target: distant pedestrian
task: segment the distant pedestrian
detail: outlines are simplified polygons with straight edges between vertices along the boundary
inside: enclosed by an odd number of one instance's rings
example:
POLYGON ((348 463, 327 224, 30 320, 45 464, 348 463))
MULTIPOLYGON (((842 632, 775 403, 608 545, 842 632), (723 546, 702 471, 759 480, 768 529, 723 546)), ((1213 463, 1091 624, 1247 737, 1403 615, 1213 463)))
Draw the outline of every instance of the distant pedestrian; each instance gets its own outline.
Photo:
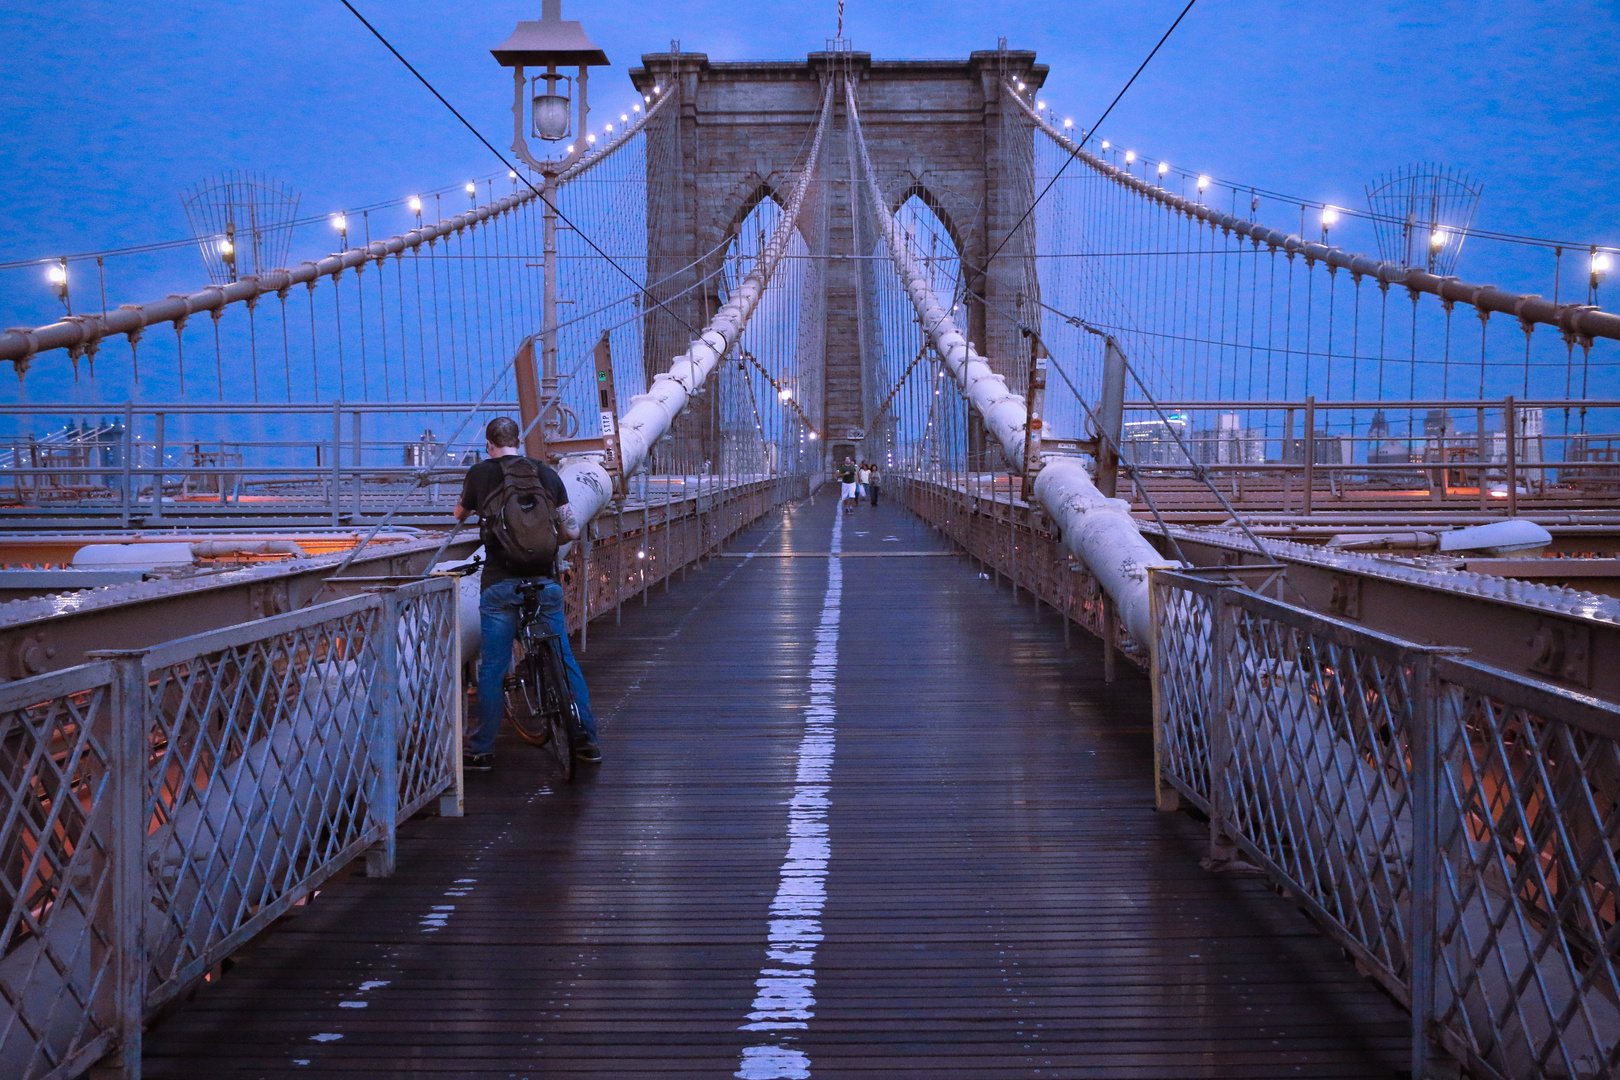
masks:
POLYGON ((859 497, 864 497, 868 495, 870 489, 871 467, 870 463, 863 461, 858 472, 859 497))
POLYGON ((880 473, 875 464, 869 468, 868 485, 871 507, 877 508, 879 501, 880 473))
POLYGON ((839 475, 841 486, 841 496, 843 503, 843 509, 846 514, 852 512, 858 497, 857 478, 857 471, 852 459, 846 459, 839 468, 839 475))

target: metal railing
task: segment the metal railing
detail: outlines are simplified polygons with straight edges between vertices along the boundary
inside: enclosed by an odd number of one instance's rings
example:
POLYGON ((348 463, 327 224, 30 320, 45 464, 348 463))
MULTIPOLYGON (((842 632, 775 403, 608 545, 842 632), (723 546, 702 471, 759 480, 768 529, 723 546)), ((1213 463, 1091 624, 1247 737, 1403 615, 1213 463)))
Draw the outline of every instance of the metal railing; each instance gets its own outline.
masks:
POLYGON ((369 874, 392 872, 395 824, 450 788, 443 811, 460 813, 460 654, 453 580, 435 578, 188 637, 146 650, 105 653, 89 664, 0 686, 0 911, 0 1075, 36 1080, 77 1076, 110 1052, 125 1069, 138 1070, 143 1019, 182 993, 350 861, 365 854, 369 874))
POLYGON ((1415 1077, 1446 1074, 1436 1046, 1481 1078, 1609 1076, 1620 1053, 1620 983, 1615 952, 1620 930, 1620 871, 1615 856, 1620 802, 1620 707, 1461 658, 1455 651, 1404 641, 1194 574, 1153 571, 1155 754, 1161 808, 1172 808, 1182 796, 1209 815, 1213 864, 1252 863, 1287 888, 1333 938, 1412 1012, 1415 1077))
POLYGON ((1122 455, 1158 481, 1153 493, 1169 507, 1211 499, 1201 491, 1204 477, 1215 481, 1230 498, 1242 503, 1273 503, 1285 511, 1310 512, 1379 503, 1410 504, 1415 500, 1514 513, 1520 507, 1605 505, 1620 485, 1620 468, 1614 461, 1615 433, 1585 428, 1587 411, 1609 415, 1620 402, 1596 400, 1398 401, 1381 402, 1321 401, 1309 396, 1297 401, 1165 401, 1152 408, 1141 402, 1126 402, 1122 455), (1570 430, 1568 419, 1573 411, 1581 417, 1579 430, 1570 430), (1561 410, 1565 420, 1561 433, 1551 422, 1561 410), (1186 478, 1179 487, 1167 477, 1186 478))

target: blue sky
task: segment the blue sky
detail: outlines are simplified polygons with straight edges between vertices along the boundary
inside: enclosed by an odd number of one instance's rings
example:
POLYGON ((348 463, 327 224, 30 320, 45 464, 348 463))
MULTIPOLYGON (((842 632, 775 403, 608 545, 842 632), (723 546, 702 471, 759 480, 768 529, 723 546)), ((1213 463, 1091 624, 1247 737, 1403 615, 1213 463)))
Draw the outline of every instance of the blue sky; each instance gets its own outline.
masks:
MULTIPOLYGON (((1620 243, 1620 179, 1614 133, 1620 110, 1620 6, 1615 3, 1244 3, 1202 0, 1101 131, 1154 157, 1230 179, 1344 205, 1362 206, 1362 185, 1384 170, 1416 160, 1439 160, 1485 183, 1479 223, 1495 230, 1606 244, 1620 243)), ((0 68, 5 170, 0 170, 0 261, 184 238, 179 190, 226 167, 254 168, 284 179, 302 192, 305 215, 389 200, 492 172, 500 166, 335 1, 224 3, 82 0, 68 4, 13 0, 0 14, 11 63, 0 68)), ((960 57, 1006 36, 1014 47, 1035 49, 1052 69, 1047 98, 1082 125, 1090 122, 1181 8, 1181 0, 1063 4, 1010 0, 992 5, 849 0, 845 28, 857 48, 879 57, 960 57)), ((789 58, 820 48, 833 33, 836 2, 589 4, 565 0, 564 17, 579 19, 615 65, 592 76, 593 101, 614 107, 630 98, 625 72, 644 51, 663 51, 672 38, 715 59, 789 58)), ((358 6, 498 145, 509 121, 510 81, 488 54, 520 18, 538 18, 539 2, 473 4, 358 0, 358 6)), ((109 303, 146 300, 203 283, 203 270, 193 251, 109 262, 109 303)), ((1478 244, 1463 255, 1462 277, 1547 293, 1551 259, 1478 244)), ((60 310, 32 268, 0 271, 0 314, 11 326, 50 321, 60 310)), ((294 261, 332 246, 317 227, 294 241, 294 261)), ((405 226, 404 208, 373 216, 374 235, 405 226)), ((1372 237, 1348 231, 1334 239, 1370 250, 1372 237)))

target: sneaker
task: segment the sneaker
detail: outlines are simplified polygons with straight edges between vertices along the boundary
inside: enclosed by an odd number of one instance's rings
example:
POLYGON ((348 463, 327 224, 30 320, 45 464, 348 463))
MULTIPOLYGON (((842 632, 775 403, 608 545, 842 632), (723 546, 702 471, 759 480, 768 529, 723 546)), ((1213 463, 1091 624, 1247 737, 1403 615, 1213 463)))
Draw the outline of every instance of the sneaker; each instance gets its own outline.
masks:
POLYGON ((575 744, 574 749, 574 756, 577 760, 588 763, 598 763, 603 759, 598 745, 592 741, 582 741, 575 744))
POLYGON ((493 767, 495 756, 493 752, 478 753, 474 752, 469 752, 464 755, 463 763, 465 771, 490 771, 493 767))

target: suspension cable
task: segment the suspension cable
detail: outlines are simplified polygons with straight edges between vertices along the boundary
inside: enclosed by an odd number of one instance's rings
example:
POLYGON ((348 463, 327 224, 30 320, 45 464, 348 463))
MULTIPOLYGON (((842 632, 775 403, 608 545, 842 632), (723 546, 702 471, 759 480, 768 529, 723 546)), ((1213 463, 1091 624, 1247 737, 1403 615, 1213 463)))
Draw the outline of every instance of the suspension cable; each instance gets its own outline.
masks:
MULTIPOLYGON (((1189 0, 1182 11, 1102 113, 1080 140, 1081 146, 1096 131, 1191 10, 1198 0, 1189 0)), ((998 245, 985 260, 980 270, 987 271, 990 263, 1018 231, 1075 158, 1071 156, 1035 198, 998 245)))

